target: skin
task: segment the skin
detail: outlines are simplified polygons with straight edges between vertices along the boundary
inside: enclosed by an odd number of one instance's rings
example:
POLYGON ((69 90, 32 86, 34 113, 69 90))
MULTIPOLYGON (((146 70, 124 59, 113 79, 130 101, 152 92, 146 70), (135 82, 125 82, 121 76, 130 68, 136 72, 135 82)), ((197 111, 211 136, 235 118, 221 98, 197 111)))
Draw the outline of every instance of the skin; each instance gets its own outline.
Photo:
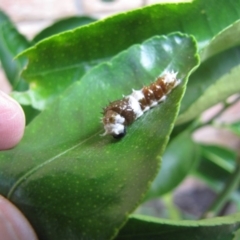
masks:
POLYGON ((12 148, 17 145, 17 144, 21 139, 24 133, 25 119, 24 113, 21 107, 16 101, 12 99, 6 94, 1 91, 0 92, 0 137, 1 135, 0 142, 0 150, 6 150, 12 148))
MULTIPOLYGON (((6 150, 12 148, 18 144, 22 137, 24 132, 25 124, 25 118, 24 113, 20 105, 16 101, 12 99, 6 94, 0 91, 0 150, 6 150)), ((33 229, 25 217, 12 203, 2 196, 0 196, 0 233, 1 239, 8 240, 36 240, 37 238, 35 233, 33 229)))

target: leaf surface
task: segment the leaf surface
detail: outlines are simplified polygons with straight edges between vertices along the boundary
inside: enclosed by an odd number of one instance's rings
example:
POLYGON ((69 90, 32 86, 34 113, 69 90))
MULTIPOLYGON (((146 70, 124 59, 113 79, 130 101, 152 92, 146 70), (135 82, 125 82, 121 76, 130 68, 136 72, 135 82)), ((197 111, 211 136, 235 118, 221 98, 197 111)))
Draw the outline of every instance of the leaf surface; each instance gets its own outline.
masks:
POLYGON ((194 174, 196 175, 206 182, 208 185, 210 187, 217 191, 221 189, 225 183, 230 177, 230 176, 233 172, 236 166, 236 157, 237 159, 236 153, 229 149, 225 149, 225 148, 219 146, 209 145, 200 145, 201 153, 202 158, 194 174))
POLYGON ((27 40, 17 30, 9 18, 0 10, 0 60, 4 71, 9 81, 16 90, 22 90, 26 88, 26 83, 22 82, 22 80, 19 84, 20 78, 20 72, 27 61, 26 57, 20 59, 14 60, 14 57, 21 52, 30 46, 27 40))
POLYGON ((182 240, 196 240, 200 239, 209 240, 215 239, 222 240, 232 240, 234 236, 235 231, 240 228, 240 214, 238 213, 236 214, 219 218, 208 219, 197 221, 175 221, 159 219, 147 217, 137 216, 138 215, 132 216, 116 238, 116 240, 123 240, 137 239, 142 240, 149 239, 153 240, 157 239, 166 240, 173 240, 177 239, 182 240))
MULTIPOLYGON (((29 59, 29 64, 23 75, 26 80, 30 83, 30 90, 25 93, 24 103, 33 105, 36 109, 44 109, 54 98, 75 81, 79 80, 87 71, 100 62, 105 61, 133 44, 140 43, 149 38, 156 35, 167 34, 175 31, 179 31, 194 35, 198 42, 201 49, 204 49, 210 42, 212 38, 224 29, 240 18, 240 0, 219 0, 217 5, 215 0, 196 0, 191 3, 167 4, 157 4, 125 13, 119 14, 97 22, 47 39, 25 51, 22 55, 29 59)), ((209 54, 205 53, 205 58, 209 54)), ((20 101, 21 97, 16 99, 20 101)))
POLYGON ((200 57, 202 63, 195 73, 190 77, 187 91, 183 99, 180 111, 180 115, 177 124, 182 124, 188 122, 198 116, 203 111, 217 103, 224 100, 231 95, 240 91, 238 78, 235 76, 239 74, 239 65, 240 59, 239 55, 240 43, 239 37, 240 31, 240 21, 238 20, 214 36, 207 46, 200 51, 200 57), (226 81, 230 85, 226 88, 226 81))
POLYGON ((129 213, 135 209, 145 193, 159 168, 160 159, 165 147, 178 112, 179 103, 183 95, 188 74, 198 63, 198 58, 196 54, 196 43, 192 37, 179 34, 174 34, 167 37, 155 37, 139 45, 134 46, 115 57, 111 62, 100 65, 94 68, 79 81, 70 86, 51 106, 36 117, 27 128, 23 140, 15 149, 0 153, 0 184, 1 194, 5 195, 24 212, 37 232, 40 239, 109 239, 114 236, 127 219, 129 213), (104 131, 99 121, 101 109, 107 105, 109 100, 114 100, 131 93, 131 88, 139 89, 145 84, 147 85, 166 70, 176 70, 181 83, 167 98, 161 105, 149 111, 128 128, 128 134, 118 142, 109 136, 104 138, 98 135, 104 131))
POLYGON ((147 199, 160 196, 172 190, 187 176, 194 166, 199 158, 199 153, 197 144, 192 141, 191 136, 191 132, 185 131, 172 140, 167 147, 165 152, 163 156, 162 165, 160 170, 158 174, 154 180, 147 194, 147 199))
POLYGON ((191 120, 199 116, 202 112, 215 104, 225 100, 228 97, 240 91, 239 77, 240 69, 240 47, 238 46, 230 49, 219 54, 202 63, 200 67, 191 75, 187 90, 181 105, 180 114, 177 121, 177 124, 181 124, 191 120))
POLYGON ((240 21, 238 20, 232 24, 221 31, 215 36, 213 38, 206 47, 202 50, 200 54, 201 60, 203 62, 213 56, 224 51, 234 47, 240 45, 239 32, 240 34, 240 21))
POLYGON ((79 16, 81 17, 75 16, 74 17, 64 18, 66 19, 61 19, 55 22, 51 25, 44 29, 35 36, 32 42, 35 43, 53 35, 58 34, 65 31, 70 30, 93 22, 97 20, 95 19, 90 17, 84 16, 79 16))

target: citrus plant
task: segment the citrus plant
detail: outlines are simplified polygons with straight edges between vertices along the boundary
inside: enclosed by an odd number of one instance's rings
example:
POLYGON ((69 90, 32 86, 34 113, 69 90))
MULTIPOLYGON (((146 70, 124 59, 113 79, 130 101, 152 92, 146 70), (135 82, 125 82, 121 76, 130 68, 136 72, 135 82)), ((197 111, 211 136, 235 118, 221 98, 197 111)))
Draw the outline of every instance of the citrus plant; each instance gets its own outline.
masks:
MULTIPOLYGON (((212 124, 217 115, 206 123, 198 119, 202 112, 217 103, 224 102, 230 96, 239 92, 240 86, 239 82, 240 44, 239 38, 240 0, 219 1, 209 0, 196 0, 186 3, 153 5, 116 15, 100 21, 86 17, 63 19, 39 33, 33 40, 29 41, 19 33, 6 15, 0 11, 0 57, 3 68, 13 88, 12 96, 23 106, 28 123, 23 139, 17 147, 0 153, 0 192, 17 206, 29 220, 40 239, 202 239, 237 239, 240 222, 240 214, 197 220, 169 220, 134 214, 134 210, 145 201, 171 193, 190 173, 202 179, 217 192, 216 200, 206 215, 217 216, 220 209, 227 200, 238 201, 239 168, 237 154, 220 147, 203 146, 195 142, 191 136, 194 131, 207 124, 212 124), (102 108, 106 107, 109 103, 131 93, 131 89, 139 89, 150 84, 166 71, 174 71, 181 82, 167 97, 165 101, 147 112, 130 126, 125 137, 120 140, 116 140, 109 136, 100 136, 104 131, 100 121, 102 108), (223 172, 224 180, 218 173, 223 172)), ((239 135, 239 122, 228 126, 230 130, 239 135)), ((224 110, 232 104, 226 103, 224 110)))

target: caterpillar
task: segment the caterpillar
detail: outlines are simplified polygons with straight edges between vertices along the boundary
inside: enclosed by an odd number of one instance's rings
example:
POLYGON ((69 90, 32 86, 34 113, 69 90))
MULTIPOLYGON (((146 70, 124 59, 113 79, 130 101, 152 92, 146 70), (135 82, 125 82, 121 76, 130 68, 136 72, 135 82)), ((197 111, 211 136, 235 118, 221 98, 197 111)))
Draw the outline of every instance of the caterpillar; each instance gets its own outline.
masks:
POLYGON ((150 108, 155 107, 159 103, 165 100, 167 95, 178 85, 180 84, 180 80, 176 78, 178 72, 167 72, 161 76, 158 76, 156 80, 148 86, 144 86, 141 90, 132 90, 132 93, 122 99, 111 102, 108 106, 103 109, 103 116, 102 121, 105 131, 102 136, 108 135, 112 135, 114 138, 119 139, 125 136, 126 132, 126 127, 132 123, 137 119, 142 116, 144 112, 148 111, 150 108))

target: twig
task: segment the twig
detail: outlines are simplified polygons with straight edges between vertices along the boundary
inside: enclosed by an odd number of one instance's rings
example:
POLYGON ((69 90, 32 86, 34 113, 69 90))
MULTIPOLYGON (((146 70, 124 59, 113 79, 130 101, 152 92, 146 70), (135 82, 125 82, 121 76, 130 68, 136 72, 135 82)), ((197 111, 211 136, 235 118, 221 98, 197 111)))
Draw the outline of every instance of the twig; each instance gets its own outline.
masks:
POLYGON ((215 200, 211 205, 207 211, 203 214, 202 218, 206 218, 216 216, 227 201, 228 201, 229 197, 234 190, 239 186, 240 182, 240 158, 238 158, 235 170, 234 171, 226 184, 215 200))

